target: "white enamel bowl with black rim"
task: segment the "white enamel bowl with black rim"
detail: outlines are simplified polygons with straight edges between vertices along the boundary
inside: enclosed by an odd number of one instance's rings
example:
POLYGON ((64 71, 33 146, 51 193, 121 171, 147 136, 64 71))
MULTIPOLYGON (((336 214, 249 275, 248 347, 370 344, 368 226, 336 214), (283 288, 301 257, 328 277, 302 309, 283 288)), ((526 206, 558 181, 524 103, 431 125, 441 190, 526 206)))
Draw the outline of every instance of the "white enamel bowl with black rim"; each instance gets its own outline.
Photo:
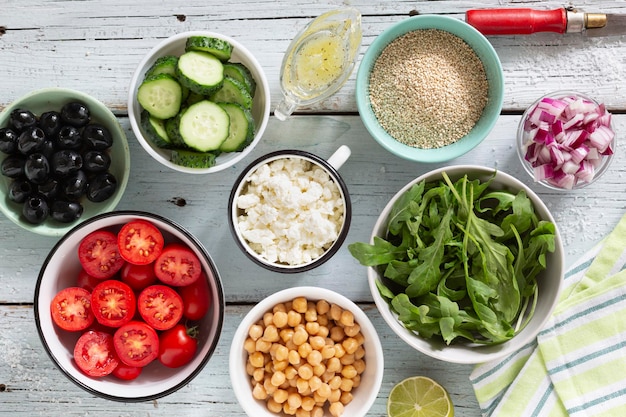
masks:
POLYGON ((447 345, 441 337, 426 338, 421 336, 418 332, 407 329, 399 319, 397 314, 391 307, 388 299, 382 296, 377 285, 382 283, 393 287, 389 279, 383 276, 384 271, 376 267, 368 267, 367 272, 370 290, 374 300, 384 320, 394 332, 411 347, 433 358, 454 363, 475 364, 495 360, 513 352, 534 340, 549 318, 558 301, 564 275, 564 251, 561 237, 555 221, 548 208, 530 188, 509 174, 486 167, 469 165, 460 165, 439 168, 429 172, 411 181, 395 194, 384 208, 374 226, 370 241, 372 244, 375 237, 387 239, 389 217, 394 204, 414 185, 424 181, 429 182, 442 180, 444 171, 453 183, 467 174, 469 181, 476 180, 486 181, 495 175, 488 190, 506 190, 516 195, 522 189, 531 201, 539 219, 551 222, 555 225, 554 251, 546 253, 546 268, 537 275, 538 293, 534 313, 526 325, 510 339, 501 343, 490 345, 484 345, 468 342, 460 341, 447 345))
MULTIPOLYGON (((352 209, 348 189, 338 170, 349 157, 351 152, 349 147, 342 144, 328 160, 322 158, 309 152, 298 150, 281 150, 272 152, 260 157, 248 165, 242 172, 236 181, 231 192, 228 205, 228 221, 233 236, 237 244, 247 257, 257 264, 271 271, 283 273, 297 273, 307 271, 317 267, 328 261, 340 248, 346 237, 350 226, 352 209), (246 210, 239 208, 238 201, 241 195, 246 193, 249 185, 251 176, 261 167, 279 160, 287 160, 292 158, 301 159, 310 163, 312 167, 319 167, 326 173, 332 182, 337 186, 343 206, 343 210, 336 239, 326 247, 321 255, 300 263, 289 263, 271 259, 258 252, 244 236, 239 226, 240 217, 247 217, 246 210)), ((286 240, 294 241, 284 236, 274 239, 277 246, 292 245, 286 240)), ((284 191, 275 189, 273 191, 279 193, 284 191)), ((271 187, 277 186, 275 181, 271 187)), ((301 212, 299 217, 303 217, 301 212)))
POLYGON ((119 211, 99 215, 83 222, 68 232, 53 248, 42 265, 35 288, 34 307, 36 325, 43 346, 52 361, 68 379, 89 393, 107 399, 125 402, 133 402, 153 400, 170 394, 185 386, 197 376, 213 355, 220 337, 224 318, 224 295, 219 273, 213 260, 200 241, 181 226, 166 218, 151 213, 135 211, 119 211), (74 345, 82 332, 67 332, 56 326, 51 317, 50 306, 55 294, 64 288, 76 285, 76 279, 81 269, 78 257, 78 246, 81 240, 91 232, 104 229, 116 232, 126 223, 138 219, 149 221, 159 228, 163 235, 166 243, 176 242, 189 246, 198 257, 208 280, 211 298, 211 305, 204 318, 198 321, 198 349, 191 362, 178 368, 167 368, 156 360, 143 368, 139 377, 131 381, 124 381, 111 375, 99 378, 90 377, 81 372, 73 360, 74 345))

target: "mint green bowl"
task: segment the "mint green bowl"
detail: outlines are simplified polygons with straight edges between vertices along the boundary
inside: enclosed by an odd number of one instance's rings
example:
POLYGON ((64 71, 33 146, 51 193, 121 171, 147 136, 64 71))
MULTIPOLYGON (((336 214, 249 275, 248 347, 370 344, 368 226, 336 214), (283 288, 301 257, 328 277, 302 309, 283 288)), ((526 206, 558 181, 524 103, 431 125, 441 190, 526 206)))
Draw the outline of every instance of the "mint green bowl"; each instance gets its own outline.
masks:
POLYGON ((448 161, 467 153, 481 143, 494 127, 502 109, 504 90, 504 76, 498 55, 488 40, 473 27, 461 20, 445 16, 431 15, 421 15, 408 18, 394 24, 379 35, 368 48, 361 61, 356 77, 356 103, 361 118, 370 135, 384 148, 395 155, 411 161, 427 163, 436 163, 448 161), (370 74, 376 61, 386 46, 396 39, 410 32, 424 29, 437 29, 446 31, 463 39, 474 51, 483 63, 488 81, 488 101, 479 120, 468 134, 454 143, 438 148, 428 149, 418 148, 403 144, 388 134, 379 123, 371 107, 369 96, 369 84, 370 74))
MULTIPOLYGON (((12 102, 0 114, 0 127, 8 126, 10 114, 13 110, 20 108, 28 109, 39 117, 43 112, 53 110, 60 111, 63 105, 71 101, 80 101, 89 107, 91 114, 91 121, 101 124, 109 129, 113 137, 113 144, 109 151, 111 159, 111 164, 109 171, 117 178, 117 188, 114 194, 108 199, 99 203, 90 202, 85 198, 81 201, 84 208, 83 213, 80 218, 71 223, 62 223, 55 220, 50 217, 40 224, 30 224, 21 217, 22 205, 9 200, 7 195, 9 186, 12 180, 7 177, 0 175, 0 209, 9 220, 21 227, 36 234, 55 237, 62 236, 79 223, 96 215, 114 210, 122 197, 128 181, 130 172, 130 153, 126 135, 115 116, 103 103, 91 96, 82 92, 70 89, 53 87, 33 91, 12 102)), ((4 159, 7 155, 0 153, 0 160, 4 159)))

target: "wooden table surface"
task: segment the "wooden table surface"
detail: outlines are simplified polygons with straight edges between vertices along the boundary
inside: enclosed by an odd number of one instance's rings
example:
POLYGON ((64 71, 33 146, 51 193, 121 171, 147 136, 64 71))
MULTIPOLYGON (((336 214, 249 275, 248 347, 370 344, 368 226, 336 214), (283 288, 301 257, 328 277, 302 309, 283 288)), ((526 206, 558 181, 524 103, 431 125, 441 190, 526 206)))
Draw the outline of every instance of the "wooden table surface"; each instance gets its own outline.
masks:
MULTIPOLYGON (((131 76, 144 55, 163 38, 188 30, 210 30, 231 36, 253 51, 267 74, 274 108, 280 98, 278 75, 283 54, 295 33, 312 18, 343 3, 338 1, 268 0, 241 1, 67 0, 1 0, 0 23, 0 109, 30 90, 53 86, 73 88, 95 96, 113 109, 127 133, 131 152, 131 178, 118 208, 152 211, 182 224, 202 241, 217 264, 225 290, 227 306, 223 331, 216 353, 198 377, 177 392, 153 402, 126 404, 93 397, 70 382, 52 365, 37 336, 33 314, 33 293, 40 266, 57 239, 28 233, 1 216, 0 222, 0 415, 20 416, 47 415, 144 416, 245 416, 231 389, 228 373, 228 353, 234 330, 250 306, 272 292, 292 286, 316 285, 335 290, 358 302, 371 318, 379 332, 385 354, 385 375, 378 397, 368 416, 385 416, 388 392, 399 381, 414 374, 433 377, 449 390, 458 416, 473 417, 481 415, 468 378, 472 367, 439 362, 411 349, 388 329, 374 305, 366 281, 366 271, 348 253, 347 244, 368 239, 375 220, 389 198, 406 183, 440 164, 415 164, 389 154, 370 137, 359 119, 354 98, 354 74, 339 93, 281 123, 272 116, 260 145, 246 159, 225 171, 205 176, 186 175, 171 171, 152 160, 136 141, 127 118, 127 95, 131 76), (352 156, 340 170, 353 200, 353 220, 346 242, 330 261, 314 271, 285 277, 259 268, 240 252, 227 229, 226 204, 233 182, 246 164, 266 152, 286 148, 303 149, 327 158, 342 143, 352 148, 352 156), (187 200, 184 207, 172 203, 178 196, 187 200)), ((588 38, 575 34, 543 34, 528 36, 489 37, 501 59, 505 77, 504 109, 496 126, 481 146, 448 164, 479 164, 504 170, 529 184, 551 208, 564 239, 568 265, 607 234, 623 214, 626 204, 626 151, 622 132, 626 131, 626 38, 588 38), (541 94, 564 88, 586 93, 605 103, 613 114, 618 137, 617 155, 605 176, 587 189, 568 193, 550 191, 533 183, 521 167, 513 144, 521 112, 541 94)), ((487 0, 483 1, 383 1, 355 0, 346 2, 362 11, 363 53, 376 36, 389 26, 414 14, 441 14, 463 19, 466 9, 503 6, 557 8, 564 4, 560 1, 487 0)), ((626 12, 625 1, 581 1, 575 5, 585 11, 626 12)))

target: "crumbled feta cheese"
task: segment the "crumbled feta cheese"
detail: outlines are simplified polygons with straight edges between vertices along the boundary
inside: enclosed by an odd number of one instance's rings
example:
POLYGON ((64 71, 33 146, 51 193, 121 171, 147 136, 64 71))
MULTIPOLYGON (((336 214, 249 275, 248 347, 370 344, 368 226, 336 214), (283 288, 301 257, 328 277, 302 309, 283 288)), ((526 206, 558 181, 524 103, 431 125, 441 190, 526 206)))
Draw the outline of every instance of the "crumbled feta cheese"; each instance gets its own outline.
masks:
POLYGON ((236 206, 244 212, 238 218, 238 226, 241 234, 252 249, 269 262, 296 265, 307 263, 321 256, 337 238, 343 224, 344 204, 339 187, 322 167, 302 158, 294 157, 278 159, 260 166, 250 175, 242 193, 237 199, 236 206))

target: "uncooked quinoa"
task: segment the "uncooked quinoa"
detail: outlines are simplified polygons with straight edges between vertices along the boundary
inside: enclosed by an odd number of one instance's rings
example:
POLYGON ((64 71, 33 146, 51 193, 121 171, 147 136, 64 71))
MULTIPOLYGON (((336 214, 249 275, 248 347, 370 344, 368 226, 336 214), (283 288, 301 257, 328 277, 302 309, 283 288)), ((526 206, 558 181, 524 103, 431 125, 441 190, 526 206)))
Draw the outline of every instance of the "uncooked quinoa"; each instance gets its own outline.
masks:
POLYGON ((479 119, 488 99, 488 84, 483 64, 473 50, 463 39, 446 31, 435 29, 422 29, 410 32, 398 38, 385 47, 375 63, 369 81, 370 89, 369 93, 372 109, 382 127, 395 139, 410 146, 429 149, 441 147, 455 142, 467 134, 479 119))

